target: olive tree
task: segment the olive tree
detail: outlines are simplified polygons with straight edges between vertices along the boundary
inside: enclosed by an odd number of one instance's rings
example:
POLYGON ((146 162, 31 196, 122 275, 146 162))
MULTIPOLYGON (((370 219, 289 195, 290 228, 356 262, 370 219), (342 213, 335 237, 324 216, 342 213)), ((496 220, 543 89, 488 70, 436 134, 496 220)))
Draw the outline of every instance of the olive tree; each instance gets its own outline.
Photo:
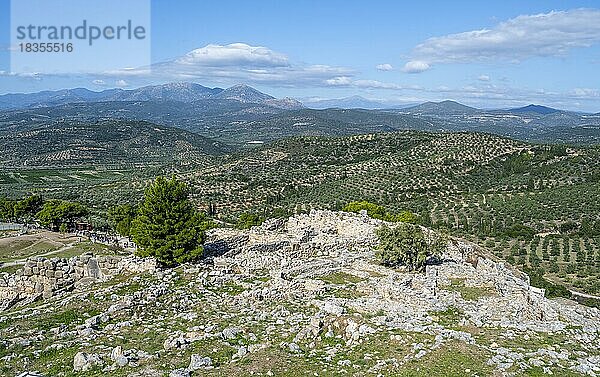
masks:
POLYGON ((440 255, 447 245, 447 236, 438 234, 426 235, 420 227, 405 223, 399 223, 392 227, 384 225, 376 231, 379 240, 379 244, 376 250, 375 256, 381 264, 389 267, 404 266, 410 271, 423 271, 429 257, 435 257, 440 255))

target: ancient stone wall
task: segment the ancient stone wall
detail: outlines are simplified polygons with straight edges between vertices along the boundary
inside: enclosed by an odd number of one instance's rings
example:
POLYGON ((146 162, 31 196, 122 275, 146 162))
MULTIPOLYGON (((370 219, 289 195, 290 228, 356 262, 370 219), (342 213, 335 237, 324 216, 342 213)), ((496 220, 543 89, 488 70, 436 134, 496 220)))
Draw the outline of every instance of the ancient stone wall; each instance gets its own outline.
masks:
POLYGON ((17 270, 14 274, 0 273, 0 310, 4 310, 21 301, 29 302, 41 298, 48 298, 59 292, 72 289, 79 285, 105 279, 125 271, 138 272, 156 269, 156 260, 132 257, 112 256, 97 256, 88 253, 68 259, 56 257, 52 258, 36 257, 28 259, 22 269, 17 270))

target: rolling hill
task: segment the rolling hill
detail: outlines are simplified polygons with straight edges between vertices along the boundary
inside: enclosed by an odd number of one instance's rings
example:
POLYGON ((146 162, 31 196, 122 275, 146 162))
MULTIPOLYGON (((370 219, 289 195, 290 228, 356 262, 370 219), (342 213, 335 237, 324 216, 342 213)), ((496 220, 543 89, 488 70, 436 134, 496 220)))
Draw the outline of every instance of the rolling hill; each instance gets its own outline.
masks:
MULTIPOLYGON (((600 260, 600 152, 598 147, 574 147, 528 143, 484 133, 460 132, 387 131, 360 135, 318 136, 300 136, 278 140, 261 146, 230 153, 226 146, 187 131, 140 122, 110 120, 97 123, 66 122, 43 126, 0 138, 2 148, 7 151, 0 174, 0 195, 21 196, 34 191, 45 196, 78 200, 100 208, 139 199, 148 180, 157 175, 176 174, 188 183, 194 200, 201 209, 209 209, 220 220, 233 222, 240 213, 251 212, 266 216, 278 216, 317 208, 340 209, 349 201, 365 200, 382 205, 393 214, 408 209, 416 214, 423 225, 443 229, 491 248, 497 256, 518 266, 544 269, 550 278, 591 294, 600 294, 597 277, 600 260)), ((330 118, 347 122, 372 119, 369 111, 303 110, 305 116, 318 114, 325 130, 330 118)))
POLYGON ((523 107, 510 109, 509 111, 513 113, 534 113, 544 115, 560 112, 560 110, 544 106, 531 104, 523 107))
POLYGON ((93 123, 86 123, 66 121, 48 124, 23 131, 0 135, 0 146, 3 152, 0 162, 0 166, 11 167, 26 166, 31 167, 99 165, 121 165, 125 166, 176 163, 186 163, 230 152, 230 148, 224 144, 180 129, 155 125, 147 122, 110 120, 93 123))
POLYGON ((474 113, 480 110, 459 103, 454 101, 446 100, 447 101, 435 102, 427 102, 422 104, 406 108, 402 111, 413 114, 428 115, 443 116, 474 113))

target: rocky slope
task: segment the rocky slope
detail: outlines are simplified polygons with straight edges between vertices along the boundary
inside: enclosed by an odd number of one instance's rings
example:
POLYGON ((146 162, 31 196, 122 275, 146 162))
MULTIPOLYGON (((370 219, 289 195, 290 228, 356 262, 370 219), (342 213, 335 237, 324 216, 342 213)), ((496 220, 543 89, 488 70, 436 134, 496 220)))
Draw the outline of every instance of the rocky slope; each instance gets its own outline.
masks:
POLYGON ((530 286, 526 276, 492 259, 482 250, 460 240, 451 241, 441 263, 428 266, 424 275, 379 266, 372 257, 377 240, 373 232, 382 222, 363 216, 321 210, 283 220, 273 220, 247 231, 212 229, 205 246, 209 256, 201 263, 167 270, 157 269, 151 261, 125 257, 97 258, 89 255, 69 260, 31 261, 16 275, 5 275, 0 282, 0 296, 6 309, 0 316, 0 372, 9 375, 36 370, 43 375, 187 376, 192 375, 296 375, 405 375, 416 376, 449 375, 464 376, 553 374, 558 375, 600 375, 599 329, 600 311, 570 302, 547 300, 540 291, 530 286), (55 276, 58 269, 66 273, 60 279, 55 276))

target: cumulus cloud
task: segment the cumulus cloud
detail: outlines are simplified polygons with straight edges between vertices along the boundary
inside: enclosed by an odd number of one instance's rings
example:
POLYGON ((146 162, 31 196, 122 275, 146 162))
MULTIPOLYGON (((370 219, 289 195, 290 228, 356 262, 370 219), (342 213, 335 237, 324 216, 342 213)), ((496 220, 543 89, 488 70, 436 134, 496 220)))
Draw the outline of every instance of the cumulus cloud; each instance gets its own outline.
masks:
POLYGON ((180 57, 167 61, 140 68, 106 72, 107 77, 138 78, 147 78, 180 81, 200 80, 225 85, 242 82, 266 85, 290 87, 323 86, 323 84, 330 85, 327 80, 334 80, 340 77, 354 75, 354 71, 347 68, 315 64, 311 65, 292 61, 284 54, 261 46, 252 46, 241 42, 227 45, 211 44, 191 51, 180 57))
POLYGON ((352 81, 350 77, 344 76, 338 76, 340 77, 336 77, 329 79, 325 80, 325 83, 330 86, 347 86, 351 85, 352 81))
POLYGON ((100 79, 92 80, 93 84, 97 85, 102 86, 106 85, 106 82, 105 81, 100 79))
POLYGON ((553 11, 548 13, 532 15, 522 15, 498 24, 494 28, 476 30, 430 38, 415 47, 411 54, 411 59, 404 68, 413 73, 426 71, 433 63, 464 63, 501 60, 505 61, 518 62, 533 57, 564 56, 571 50, 575 48, 589 47, 600 41, 600 9, 575 9, 567 11, 553 11), (419 69, 409 69, 415 66, 422 67, 419 69))
POLYGON ((235 43, 227 45, 210 44, 204 47, 193 50, 181 57, 175 60, 175 63, 185 65, 216 67, 229 67, 233 66, 240 67, 286 67, 290 65, 287 56, 264 47, 260 46, 252 46, 242 43, 235 43))
POLYGON ((121 79, 115 81, 115 85, 118 87, 125 87, 129 85, 125 80, 121 79))
POLYGON ((395 84, 396 83, 391 83, 383 82, 375 80, 355 80, 352 85, 360 88, 375 89, 403 89, 405 88, 401 85, 395 84))
POLYGON ((380 64, 376 66, 376 69, 382 71, 389 71, 393 70, 393 66, 390 64, 386 63, 384 64, 380 64))
POLYGON ((425 71, 429 69, 430 67, 429 63, 428 63, 424 61, 416 60, 414 61, 410 61, 405 64, 402 70, 403 72, 408 73, 420 73, 425 71))
POLYGON ((490 76, 483 74, 477 77, 479 78, 476 78, 480 81, 486 82, 490 81, 490 76))

